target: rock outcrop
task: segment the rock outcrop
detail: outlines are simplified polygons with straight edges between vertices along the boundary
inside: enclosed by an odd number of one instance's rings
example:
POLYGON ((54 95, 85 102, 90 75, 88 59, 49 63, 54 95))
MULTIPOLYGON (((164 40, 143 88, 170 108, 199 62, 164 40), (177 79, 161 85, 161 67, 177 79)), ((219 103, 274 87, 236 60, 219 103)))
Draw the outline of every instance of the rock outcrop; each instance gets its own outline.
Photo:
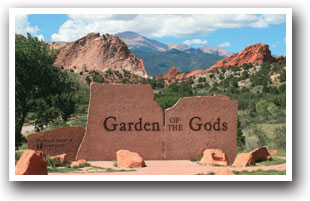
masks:
POLYGON ((224 166, 228 166, 229 164, 228 160, 226 156, 225 152, 224 152, 220 149, 207 149, 203 152, 203 156, 199 163, 201 164, 208 165, 224 166))
POLYGON ((142 157, 137 153, 135 152, 131 152, 127 150, 120 150, 116 152, 117 163, 117 167, 122 168, 135 168, 144 167, 146 166, 144 161, 142 157))
POLYGON ((175 80, 180 80, 184 78, 186 78, 186 74, 184 73, 179 73, 177 68, 176 66, 172 66, 169 68, 169 72, 168 72, 163 75, 157 75, 156 80, 163 79, 164 79, 166 84, 168 83, 168 80, 170 80, 170 82, 175 82, 175 80))
POLYGON ((240 66, 245 63, 251 63, 254 65, 259 65, 263 63, 264 62, 268 61, 271 63, 275 62, 277 60, 271 55, 271 51, 269 49, 269 45, 265 44, 257 43, 247 47, 239 53, 233 55, 229 57, 216 62, 209 70, 231 66, 240 66))
POLYGON ((238 67, 243 65, 245 63, 250 63, 254 65, 259 65, 263 63, 268 61, 271 63, 279 61, 284 59, 283 55, 276 58, 275 58, 271 55, 271 51, 269 49, 269 45, 265 44, 257 43, 247 47, 239 53, 235 54, 231 56, 218 61, 212 66, 208 69, 202 70, 198 70, 191 72, 186 75, 186 77, 190 77, 193 76, 216 69, 224 68, 230 66, 238 67))
POLYGON ((46 175, 48 174, 47 167, 46 158, 43 152, 41 151, 27 150, 25 151, 24 151, 21 157, 18 161, 15 167, 15 174, 18 175, 46 175))
POLYGON ((147 77, 143 60, 137 58, 129 51, 127 46, 124 41, 117 37, 109 35, 110 34, 101 35, 101 37, 99 33, 89 33, 88 35, 81 38, 73 42, 67 43, 50 43, 50 46, 58 51, 57 59, 54 64, 58 66, 62 66, 66 69, 73 69, 81 72, 86 70, 91 71, 89 70, 104 71, 109 69, 120 71, 124 69, 132 73, 143 77, 147 77))

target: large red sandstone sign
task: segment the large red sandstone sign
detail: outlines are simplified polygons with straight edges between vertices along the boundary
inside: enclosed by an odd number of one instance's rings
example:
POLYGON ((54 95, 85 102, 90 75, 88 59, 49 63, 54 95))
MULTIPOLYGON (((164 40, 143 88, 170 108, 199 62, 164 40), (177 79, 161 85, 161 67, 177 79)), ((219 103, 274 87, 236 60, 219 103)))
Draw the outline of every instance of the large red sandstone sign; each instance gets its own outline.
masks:
POLYGON ((75 160, 78 149, 83 138, 85 133, 85 128, 78 126, 74 127, 68 127, 58 128, 53 130, 47 131, 31 134, 27 136, 28 145, 28 149, 39 151, 43 151, 44 154, 53 156, 62 154, 66 154, 68 160, 70 161, 75 160))
POLYGON ((225 152, 230 163, 232 163, 236 156, 237 152, 237 121, 238 103, 229 99, 229 97, 216 95, 215 96, 195 97, 191 97, 181 98, 172 108, 166 109, 165 114, 165 158, 169 160, 180 159, 187 159, 197 157, 203 154, 204 149, 220 149, 225 152))
POLYGON ((106 84, 92 83, 91 90, 86 133, 77 155, 77 159, 96 160, 112 160, 116 158, 116 151, 124 149, 136 152, 144 159, 163 159, 163 113, 161 108, 155 101, 152 89, 150 85, 135 84, 131 85, 115 84, 106 84))

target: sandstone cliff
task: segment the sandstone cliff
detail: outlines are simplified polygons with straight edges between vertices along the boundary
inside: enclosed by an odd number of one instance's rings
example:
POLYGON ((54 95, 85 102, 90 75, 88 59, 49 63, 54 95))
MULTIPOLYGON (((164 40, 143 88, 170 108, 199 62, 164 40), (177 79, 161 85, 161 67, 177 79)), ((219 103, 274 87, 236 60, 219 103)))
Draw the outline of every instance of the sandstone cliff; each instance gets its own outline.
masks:
POLYGON ((50 43, 50 46, 55 49, 59 52, 56 60, 54 64, 58 66, 62 66, 66 69, 73 69, 77 71, 87 71, 94 70, 98 71, 115 70, 122 71, 120 70, 125 70, 137 75, 144 77, 148 77, 144 66, 143 60, 136 58, 128 49, 127 45, 120 39, 118 37, 107 34, 100 36, 100 33, 91 33, 73 42, 67 43, 50 43))
POLYGON ((217 62, 212 66, 208 69, 202 70, 198 70, 191 72, 186 75, 186 77, 188 77, 200 74, 215 69, 224 68, 230 66, 238 67, 245 63, 251 63, 254 65, 259 65, 263 63, 268 61, 271 63, 276 62, 284 58, 280 56, 276 59, 271 55, 271 51, 269 49, 269 45, 265 44, 257 43, 247 47, 239 53, 233 55, 227 58, 221 60, 217 62))

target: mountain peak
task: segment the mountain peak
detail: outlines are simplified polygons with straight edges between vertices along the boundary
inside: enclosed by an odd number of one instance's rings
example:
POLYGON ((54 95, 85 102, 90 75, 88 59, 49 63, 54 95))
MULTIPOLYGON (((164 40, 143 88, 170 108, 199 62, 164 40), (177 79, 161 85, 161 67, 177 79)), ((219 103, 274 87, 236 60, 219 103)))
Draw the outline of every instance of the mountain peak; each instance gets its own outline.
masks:
POLYGON ((127 31, 123 32, 120 32, 114 35, 120 38, 133 39, 137 37, 141 36, 141 35, 135 32, 131 31, 127 31))

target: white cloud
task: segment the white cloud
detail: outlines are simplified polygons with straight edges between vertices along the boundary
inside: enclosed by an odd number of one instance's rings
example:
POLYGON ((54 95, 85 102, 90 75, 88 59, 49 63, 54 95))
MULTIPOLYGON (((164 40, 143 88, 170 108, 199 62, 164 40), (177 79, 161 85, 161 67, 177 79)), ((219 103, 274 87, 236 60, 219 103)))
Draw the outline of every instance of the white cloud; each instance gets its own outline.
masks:
POLYGON ((37 36, 39 40, 43 40, 44 42, 44 37, 41 33, 40 35, 37 35, 37 36))
POLYGON ((148 37, 156 37, 171 36, 180 38, 183 37, 203 37, 218 29, 247 27, 260 28, 268 27, 271 24, 285 23, 285 15, 259 15, 247 14, 249 15, 241 14, 237 15, 227 14, 215 15, 217 14, 199 15, 192 14, 180 15, 166 15, 144 14, 138 15, 134 14, 118 15, 117 14, 113 15, 79 15, 74 14, 68 15, 69 19, 60 27, 58 33, 52 34, 52 41, 73 41, 91 32, 99 32, 103 34, 107 33, 114 34, 125 31, 133 31, 148 37))
POLYGON ((28 20, 28 15, 24 15, 20 14, 15 16, 15 33, 24 35, 25 36, 29 33, 34 36, 37 36, 39 40, 44 40, 43 34, 37 35, 38 30, 39 32, 39 27, 37 26, 30 26, 30 24, 28 20))
POLYGON ((230 42, 225 42, 218 45, 220 47, 230 47, 231 46, 230 42))
POLYGON ((191 40, 186 40, 182 43, 188 45, 190 45, 188 46, 195 44, 206 44, 209 42, 206 40, 197 39, 193 39, 191 40))

